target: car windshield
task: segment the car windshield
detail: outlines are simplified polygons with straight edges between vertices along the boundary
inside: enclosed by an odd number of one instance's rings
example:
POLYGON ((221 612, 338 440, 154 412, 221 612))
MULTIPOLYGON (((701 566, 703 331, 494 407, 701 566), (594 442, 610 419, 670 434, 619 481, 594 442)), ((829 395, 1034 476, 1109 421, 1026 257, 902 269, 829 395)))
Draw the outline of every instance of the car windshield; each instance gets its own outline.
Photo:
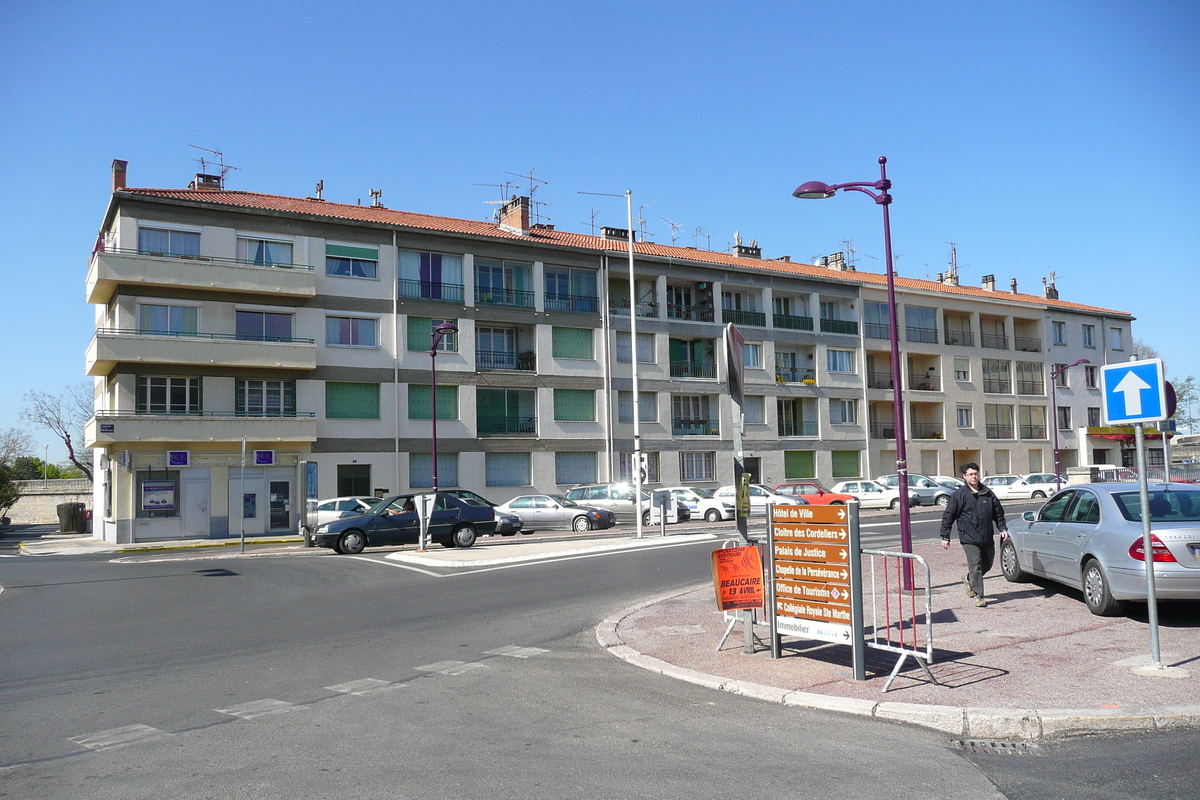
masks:
POLYGON ((364 498, 365 501, 370 504, 365 510, 368 512, 375 512, 381 510, 382 504, 387 498, 369 499, 364 498))
POLYGON ((714 490, 702 488, 693 488, 689 490, 693 492, 701 498, 706 499, 711 499, 714 495, 714 490))
MULTIPOLYGON (((1150 516, 1151 522, 1200 522, 1200 490, 1169 490, 1163 489, 1148 492, 1150 516)), ((1136 491, 1125 492, 1113 493, 1113 498, 1125 519, 1131 521, 1142 521, 1140 493, 1136 491)))
POLYGON ((487 508, 492 506, 477 495, 472 495, 466 494, 456 498, 461 502, 469 506, 482 507, 487 508))

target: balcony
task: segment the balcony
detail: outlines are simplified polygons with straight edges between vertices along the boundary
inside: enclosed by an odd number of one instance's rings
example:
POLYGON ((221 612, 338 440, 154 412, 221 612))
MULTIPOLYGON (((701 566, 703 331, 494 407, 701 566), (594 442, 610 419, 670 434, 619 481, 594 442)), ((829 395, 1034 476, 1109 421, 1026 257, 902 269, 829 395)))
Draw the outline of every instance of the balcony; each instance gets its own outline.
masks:
POLYGON ((858 335, 858 323, 854 321, 846 321, 822 318, 820 321, 820 328, 821 332, 854 335, 858 335))
POLYGON ((885 372, 869 371, 867 375, 868 383, 868 388, 889 390, 893 388, 893 375, 889 372, 885 372))
POLYGON ((279 338, 268 340, 249 340, 230 334, 99 328, 87 349, 85 360, 87 374, 91 376, 107 375, 120 363, 173 364, 177 365, 312 370, 316 365, 316 346, 313 339, 297 338, 279 338))
POLYGON ((911 439, 919 439, 932 440, 944 438, 944 428, 942 423, 912 422, 908 434, 911 439))
POLYGON ((668 303, 667 308, 667 315, 668 319, 688 321, 714 322, 714 308, 710 306, 687 305, 668 303))
POLYGON ((508 435, 523 435, 534 436, 537 432, 536 417, 506 416, 508 417, 477 417, 477 433, 481 436, 508 435))
POLYGON ((869 426, 870 438, 875 439, 896 439, 896 428, 894 422, 888 422, 872 422, 869 426))
MULTIPOLYGON (((622 316, 629 316, 630 311, 629 300, 614 299, 610 301, 610 311, 613 315, 622 316)), ((657 304, 652 302, 638 302, 636 312, 638 317, 654 318, 657 317, 657 304)))
POLYGON ((772 323, 775 328, 793 330, 814 331, 814 321, 812 317, 780 314, 773 314, 772 319, 772 323))
POLYGON ((941 391, 941 383, 940 376, 936 375, 920 373, 910 373, 908 377, 909 386, 910 390, 931 391, 941 391))
POLYGON ((1004 379, 995 379, 985 378, 983 381, 983 391, 986 393, 997 393, 1010 394, 1012 391, 1012 384, 1010 380, 1004 379))
POLYGON ((518 353, 513 351, 476 350, 476 370, 481 371, 510 370, 536 372, 536 354, 532 352, 526 352, 518 353))
POLYGON ((762 327, 766 327, 766 315, 762 312, 756 312, 731 309, 722 309, 722 319, 724 323, 731 323, 738 325, 762 327))
POLYGON ((217 442, 240 443, 243 437, 252 442, 312 443, 317 440, 316 421, 314 412, 296 412, 286 415, 271 416, 247 414, 225 411, 172 414, 168 413, 141 413, 126 411, 99 411, 86 423, 84 432, 86 445, 91 446, 139 441, 171 443, 174 447, 189 442, 217 442))
POLYGON ((258 265, 251 262, 216 257, 175 255, 130 249, 110 248, 93 253, 86 282, 87 302, 106 305, 121 284, 136 287, 159 287, 297 298, 310 298, 316 295, 315 273, 311 266, 291 264, 258 265))
POLYGON ((1014 432, 1012 424, 986 424, 986 437, 989 439, 1014 439, 1014 432))
POLYGON ((403 299, 417 299, 442 301, 463 304, 465 295, 465 287, 461 284, 446 283, 418 280, 403 279, 399 281, 398 296, 403 299))
POLYGON ((1034 439, 1043 440, 1047 438, 1046 425, 1020 425, 1020 433, 1022 439, 1034 439))
POLYGON ((864 323, 863 329, 865 338, 886 340, 890 340, 890 331, 889 326, 885 323, 864 323))
POLYGON ((697 436, 701 435, 720 436, 719 420, 699 420, 672 418, 672 431, 674 436, 697 436))
POLYGON ((937 344, 936 328, 931 328, 912 326, 906 326, 906 340, 909 342, 937 344))
POLYGON ((1008 340, 1006 334, 993 334, 983 333, 981 336, 981 343, 982 347, 986 348, 1004 350, 1008 350, 1008 340))
POLYGON ((1041 352, 1041 342, 1040 338, 1015 336, 1014 339, 1015 350, 1026 352, 1041 352))
POLYGON ((815 370, 810 368, 786 367, 776 366, 776 380, 780 383, 815 383, 815 370))
POLYGON ((1041 396, 1045 394, 1043 381, 1017 380, 1017 394, 1026 395, 1037 395, 1041 396))
POLYGON ((944 331, 944 343, 947 345, 972 347, 975 345, 973 332, 968 330, 950 330, 948 329, 944 331))
POLYGON ((550 311, 568 311, 586 313, 597 313, 599 305, 599 298, 591 296, 570 294, 565 295, 559 294, 546 294, 545 299, 545 310, 550 311))
POLYGON ((814 437, 818 435, 818 425, 817 421, 801 420, 781 421, 779 423, 779 436, 799 436, 814 437))
POLYGON ((530 291, 498 288, 482 288, 476 287, 476 303, 483 305, 495 305, 528 308, 534 308, 534 292, 530 291))
POLYGON ((670 376, 682 378, 716 378, 716 363, 703 363, 683 361, 684 362, 672 361, 670 364, 670 376))

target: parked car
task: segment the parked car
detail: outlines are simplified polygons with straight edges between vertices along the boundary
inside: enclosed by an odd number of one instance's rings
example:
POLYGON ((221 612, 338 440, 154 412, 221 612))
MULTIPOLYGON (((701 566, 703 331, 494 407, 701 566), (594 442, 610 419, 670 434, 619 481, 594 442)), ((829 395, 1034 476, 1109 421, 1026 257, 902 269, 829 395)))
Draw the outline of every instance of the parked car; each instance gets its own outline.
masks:
MULTIPOLYGON (((1000 561, 1005 579, 1016 583, 1033 574, 1082 590, 1088 610, 1101 617, 1121 613, 1125 602, 1147 600, 1146 570, 1139 485, 1135 483, 1078 484, 1053 495, 1037 512, 1027 512, 1009 524, 1010 538, 1001 546, 1000 561)), ((1150 484, 1148 505, 1152 534, 1151 541, 1157 599, 1200 600, 1200 488, 1190 484, 1150 484)))
MULTIPOLYGON (((392 495, 380 501, 366 513, 335 520, 318 526, 312 535, 315 546, 327 547, 344 554, 358 554, 366 547, 394 545, 418 542, 421 524, 416 510, 419 495, 392 495)), ((496 530, 496 515, 491 505, 475 500, 463 500, 439 491, 436 497, 429 527, 430 540, 446 547, 471 547, 479 535, 490 535, 496 530)))
MULTIPOLYGON (((910 496, 913 505, 932 505, 943 506, 947 505, 954 490, 926 476, 910 472, 907 477, 910 496)), ((898 489, 898 474, 889 474, 878 477, 875 481, 886 487, 898 489)))
POLYGON ((538 530, 574 530, 580 532, 610 528, 616 524, 616 516, 610 510, 577 504, 561 495, 522 495, 496 507, 497 513, 505 513, 518 516, 523 524, 523 533, 528 534, 538 530))
MULTIPOLYGON (((751 514, 764 514, 768 505, 810 505, 805 498, 789 496, 777 493, 760 484, 750 484, 751 514)), ((733 485, 721 487, 714 492, 714 498, 736 504, 736 490, 733 485)))
POLYGON ((940 475, 928 476, 936 482, 939 483, 953 491, 962 486, 966 485, 964 480, 958 477, 940 475))
POLYGON ((361 513, 369 509, 378 502, 379 498, 363 496, 348 496, 319 501, 316 507, 316 519, 308 523, 314 527, 333 520, 361 513))
POLYGON ((714 492, 710 489, 679 486, 681 487, 666 487, 665 491, 671 492, 675 499, 688 507, 692 517, 697 518, 702 518, 709 522, 714 522, 734 519, 736 515, 734 501, 727 498, 717 498, 713 496, 714 492))
POLYGON ((1061 488, 1067 486, 1068 482, 1065 475, 1059 475, 1057 476, 1052 473, 1033 473, 1020 476, 1027 482, 1034 485, 1041 485, 1045 486, 1053 491, 1057 491, 1061 488))
POLYGON ((772 489, 777 493, 795 497, 800 495, 811 505, 843 505, 854 497, 851 495, 832 492, 816 481, 794 481, 780 484, 772 489))
MULTIPOLYGON (((838 483, 833 486, 833 491, 850 495, 858 499, 862 508, 886 508, 897 509, 901 503, 899 489, 885 487, 874 481, 862 479, 838 483)), ((913 499, 910 494, 910 506, 913 499)))
POLYGON ((1034 484, 1017 475, 992 475, 983 479, 982 483, 990 488, 997 497, 1001 500, 1034 499, 1044 499, 1054 492, 1053 487, 1042 484, 1034 484))
MULTIPOLYGON (((603 508, 613 512, 619 521, 631 521, 635 519, 634 487, 627 483, 607 483, 605 484, 590 484, 574 487, 565 494, 566 498, 580 504, 603 508)), ((658 511, 651 508, 651 500, 649 491, 642 490, 642 525, 658 523, 658 511)), ((690 520, 690 511, 686 505, 676 502, 673 508, 668 508, 666 521, 670 524, 690 520)))

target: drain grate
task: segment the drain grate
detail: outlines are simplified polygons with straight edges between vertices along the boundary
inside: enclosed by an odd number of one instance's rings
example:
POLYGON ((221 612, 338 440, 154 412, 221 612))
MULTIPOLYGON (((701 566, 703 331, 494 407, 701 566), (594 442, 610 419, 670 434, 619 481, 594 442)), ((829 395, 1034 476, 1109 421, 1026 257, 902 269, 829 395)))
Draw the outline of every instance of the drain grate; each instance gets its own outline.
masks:
POLYGON ((952 741, 952 747, 972 753, 1020 756, 1045 756, 1046 754, 1037 743, 1019 740, 959 739, 952 741))

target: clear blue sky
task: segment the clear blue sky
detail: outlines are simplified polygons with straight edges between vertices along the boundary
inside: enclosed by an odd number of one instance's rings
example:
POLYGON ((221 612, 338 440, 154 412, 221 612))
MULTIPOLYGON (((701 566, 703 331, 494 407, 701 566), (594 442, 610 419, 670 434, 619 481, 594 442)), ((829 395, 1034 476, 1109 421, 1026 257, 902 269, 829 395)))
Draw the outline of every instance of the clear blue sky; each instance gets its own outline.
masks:
POLYGON ((86 262, 109 196, 111 159, 126 159, 133 187, 184 187, 198 167, 191 144, 224 150, 231 188, 304 196, 322 179, 328 200, 353 202, 377 187, 390 208, 484 219, 500 191, 485 187, 536 167, 545 214, 561 229, 587 231, 595 207, 597 224, 625 225, 624 201, 577 194, 632 190, 655 241, 671 242, 667 218, 681 225, 679 243, 726 249, 737 231, 774 255, 807 261, 853 239, 861 269, 883 270, 880 213, 866 198, 853 194, 822 202, 794 201, 789 192, 804 180, 874 180, 878 155, 887 155, 894 185, 893 234, 900 275, 929 277, 946 268, 950 241, 957 242, 962 280, 976 285, 982 273, 1035 293, 1053 269, 1063 299, 1133 312, 1136 333, 1161 351, 1172 375, 1200 374, 1196 318, 1200 308, 1200 8, 1194 3, 1070 2, 946 3, 452 3, 63 3, 7 3, 0 12, 0 100, 4 235, 0 240, 4 311, 0 318, 0 429, 15 425, 27 390, 57 392, 81 378, 94 312, 84 301, 86 262))

